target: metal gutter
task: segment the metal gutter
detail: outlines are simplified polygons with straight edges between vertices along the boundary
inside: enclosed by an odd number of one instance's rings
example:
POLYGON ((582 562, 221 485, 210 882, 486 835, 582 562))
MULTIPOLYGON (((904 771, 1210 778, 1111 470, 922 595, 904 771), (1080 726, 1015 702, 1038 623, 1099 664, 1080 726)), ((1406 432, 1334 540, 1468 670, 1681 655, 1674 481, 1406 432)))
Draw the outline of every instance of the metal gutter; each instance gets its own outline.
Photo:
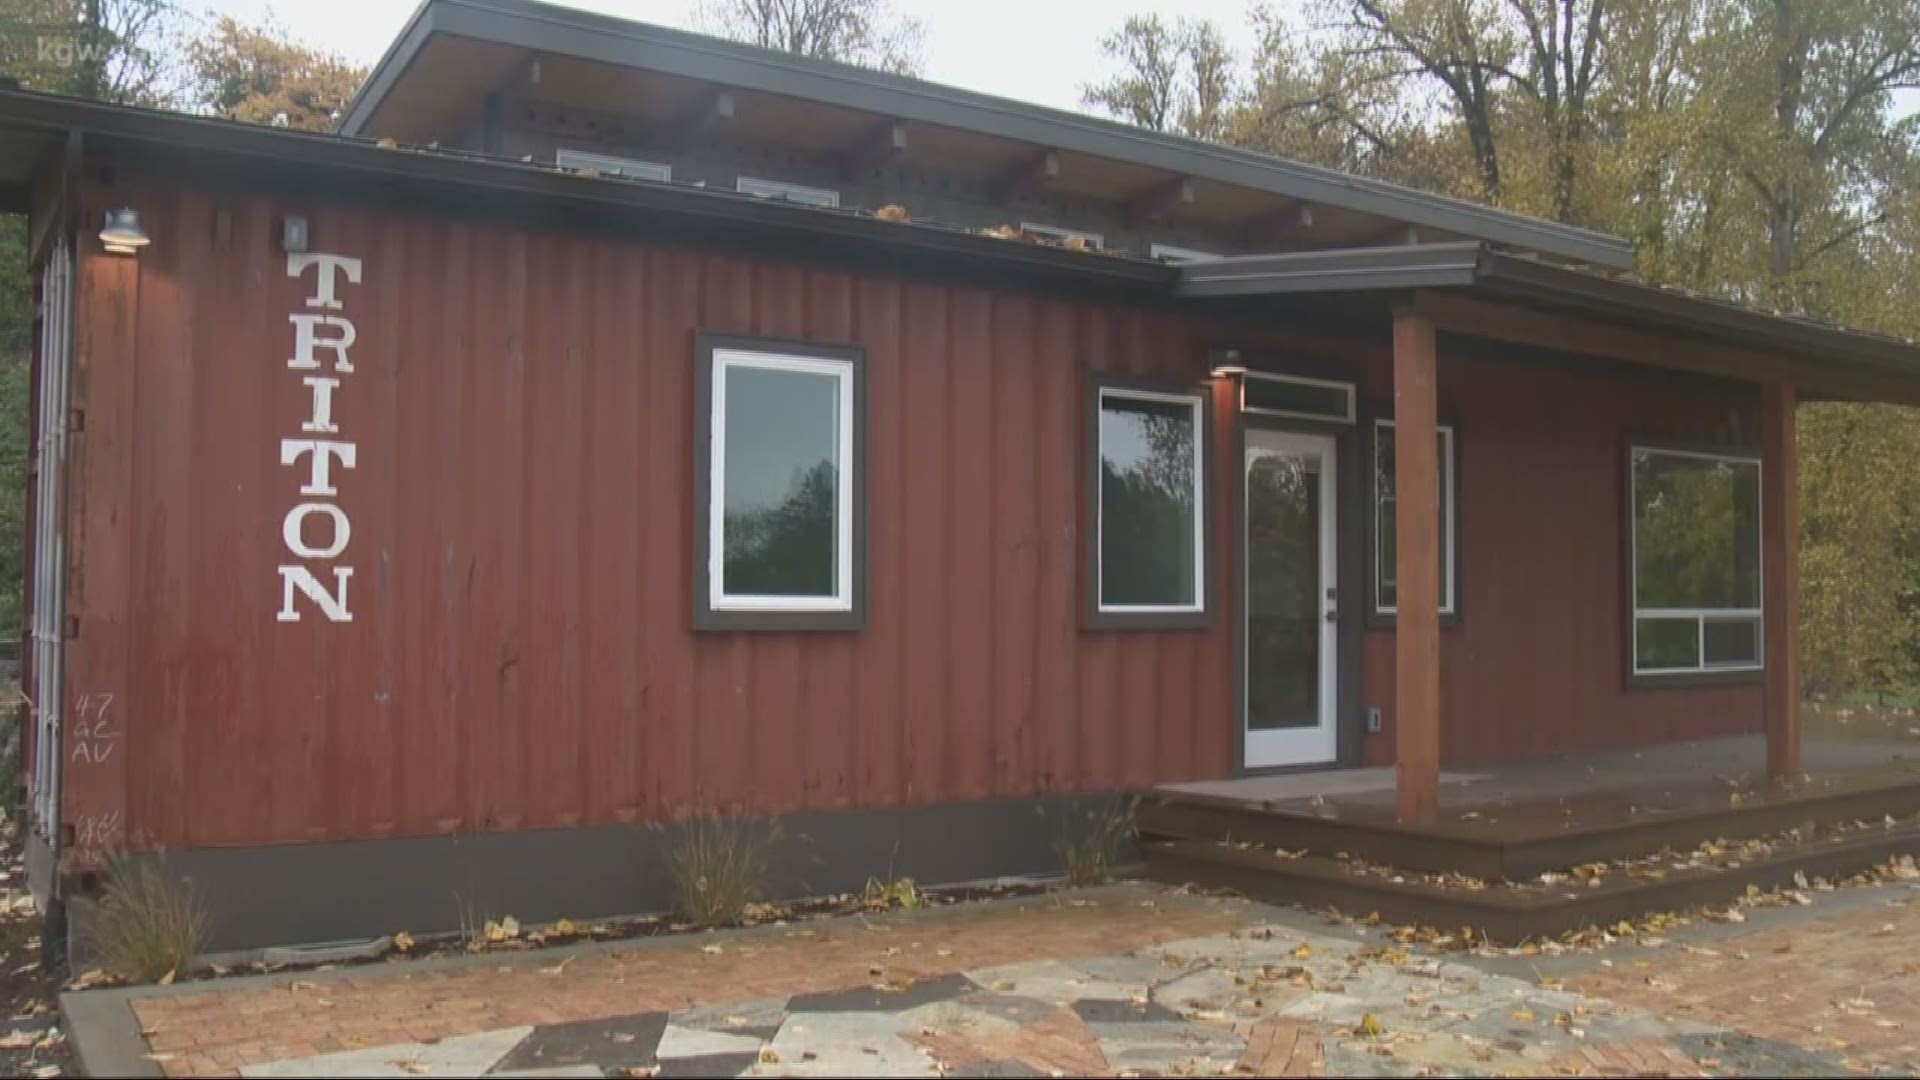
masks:
POLYGON ((383 195, 409 191, 448 206, 464 195, 537 204, 544 221, 560 206, 581 208, 705 236, 717 230, 753 241, 785 241, 817 249, 830 245, 892 260, 918 257, 1029 271, 1071 280, 1132 287, 1160 297, 1169 295, 1174 269, 1146 260, 999 239, 953 228, 882 221, 855 211, 827 209, 710 188, 584 176, 546 166, 427 149, 383 148, 371 141, 22 91, 0 91, 0 149, 5 149, 9 133, 85 132, 90 151, 127 154, 204 169, 212 158, 224 159, 220 172, 230 179, 243 167, 286 181, 322 169, 377 185, 383 195))
POLYGON ((348 135, 366 134, 369 121, 433 33, 442 33, 835 105, 888 117, 973 131, 1050 148, 1127 162, 1532 250, 1559 257, 1620 269, 1631 267, 1632 245, 1625 239, 1254 152, 1151 131, 1126 124, 962 90, 840 63, 823 61, 527 0, 426 0, 343 113, 339 130, 348 135))
POLYGON ((1230 297, 1268 294, 1452 287, 1474 284, 1485 248, 1478 242, 1451 243, 1254 255, 1180 265, 1175 295, 1184 298, 1230 297))

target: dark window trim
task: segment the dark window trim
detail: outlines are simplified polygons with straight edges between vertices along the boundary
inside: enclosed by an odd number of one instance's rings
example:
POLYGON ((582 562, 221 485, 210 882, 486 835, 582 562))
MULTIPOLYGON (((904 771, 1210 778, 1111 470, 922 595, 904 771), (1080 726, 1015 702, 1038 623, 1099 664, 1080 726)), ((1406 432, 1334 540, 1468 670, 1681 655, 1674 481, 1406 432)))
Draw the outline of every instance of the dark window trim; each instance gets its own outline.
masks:
POLYGON ((866 614, 867 538, 866 480, 866 349, 862 346, 697 330, 695 337, 695 449, 694 458, 692 627, 696 630, 843 631, 864 629, 866 614), (709 540, 711 487, 713 354, 716 349, 746 351, 850 363, 852 367, 852 461, 846 470, 852 540, 848 611, 759 611, 715 609, 710 604, 709 540))
MULTIPOLYGON (((1760 666, 1742 669, 1642 673, 1636 669, 1634 643, 1636 599, 1635 592, 1634 514, 1632 472, 1634 451, 1642 449, 1713 455, 1751 457, 1761 464, 1761 494, 1764 501, 1766 460, 1759 445, 1747 442, 1688 441, 1628 432, 1620 446, 1619 503, 1621 510, 1620 546, 1621 564, 1621 663, 1625 686, 1629 689, 1657 689, 1760 684, 1766 678, 1766 595, 1763 565, 1761 601, 1760 666)), ((1761 551, 1764 560, 1765 538, 1761 535, 1761 551)))
MULTIPOLYGON (((1392 410, 1374 409, 1362 413, 1358 424, 1366 430, 1363 487, 1366 510, 1362 527, 1366 534, 1364 619, 1368 629, 1393 629, 1397 624, 1396 613, 1380 610, 1379 583, 1375 565, 1378 548, 1378 524, 1376 520, 1376 501, 1371 482, 1378 469, 1377 436, 1379 421, 1393 422, 1392 410)), ((1439 617, 1442 630, 1457 629, 1464 623, 1465 566, 1463 537, 1464 437, 1461 422, 1450 413, 1442 411, 1436 425, 1451 429, 1453 462, 1453 508, 1450 531, 1453 548, 1453 611, 1442 611, 1439 617)))
POLYGON ((1212 518, 1212 396, 1207 382, 1187 383, 1094 372, 1086 378, 1082 464, 1084 474, 1082 528, 1083 540, 1082 625, 1085 630, 1147 630, 1202 629, 1211 626, 1214 606, 1213 587, 1216 571, 1215 524, 1212 518), (1199 488, 1196 509, 1201 525, 1200 551, 1199 610, 1119 612, 1100 610, 1100 428, 1102 391, 1141 392, 1195 398, 1199 421, 1195 445, 1199 460, 1199 488))

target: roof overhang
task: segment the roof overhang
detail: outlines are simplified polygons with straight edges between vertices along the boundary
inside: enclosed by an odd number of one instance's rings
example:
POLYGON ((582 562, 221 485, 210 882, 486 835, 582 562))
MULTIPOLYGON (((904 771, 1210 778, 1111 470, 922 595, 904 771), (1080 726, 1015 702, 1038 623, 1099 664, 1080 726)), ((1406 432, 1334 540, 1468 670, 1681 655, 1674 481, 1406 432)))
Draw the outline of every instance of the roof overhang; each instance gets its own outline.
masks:
POLYGON ((912 273, 958 272, 1005 286, 1044 285, 1151 305, 1195 304, 1247 307, 1266 320, 1292 311, 1322 318, 1340 306, 1424 311, 1446 332, 1535 344, 1554 351, 1758 381, 1787 378, 1810 395, 1920 404, 1920 346, 1904 340, 1520 257, 1474 242, 1252 256, 1174 267, 1141 259, 1059 248, 684 185, 629 181, 440 151, 384 147, 374 142, 28 92, 0 90, 0 159, 24 179, 0 185, 17 209, 33 177, 74 173, 81 163, 58 160, 84 149, 86 166, 130 166, 135 176, 175 177, 208 190, 277 191, 318 202, 358 201, 409 212, 507 217, 535 225, 593 229, 747 251, 839 260, 912 273))
POLYGON ((1373 298, 1380 303, 1426 311, 1448 332, 1542 345, 1559 351, 1751 379, 1787 378, 1812 395, 1920 404, 1920 343, 1808 318, 1763 311, 1721 299, 1548 263, 1499 251, 1484 243, 1466 242, 1239 257, 1179 267, 1175 294, 1187 300, 1314 297, 1322 304, 1333 294, 1373 298), (1555 321, 1527 317, 1524 312, 1550 312, 1555 321))
POLYGON ((373 141, 30 92, 0 90, 0 162, 43 160, 64 145, 70 132, 84 135, 89 162, 131 165, 214 189, 244 187, 289 192, 322 201, 370 197, 384 207, 421 212, 508 215, 534 223, 615 228, 655 237, 727 247, 847 258, 861 263, 1014 275, 1016 279, 1167 301, 1174 269, 1158 262, 1001 239, 943 226, 884 221, 863 213, 821 208, 690 185, 633 181, 435 150, 384 146, 373 141))
POLYGON ((1280 158, 844 64, 823 61, 529 0, 424 0, 343 113, 339 131, 352 136, 393 135, 404 140, 425 141, 420 132, 388 129, 396 114, 442 89, 470 107, 476 55, 438 56, 434 49, 449 40, 492 45, 491 59, 567 58, 820 105, 865 116, 869 126, 892 123, 924 124, 988 140, 1008 154, 1061 153, 1085 158, 1089 175, 1139 173, 1148 191, 1157 183, 1219 185, 1255 195, 1273 207, 1319 206, 1370 221, 1375 236, 1412 226, 1440 234, 1486 240, 1555 258, 1621 269, 1631 267, 1632 247, 1625 239, 1280 158))

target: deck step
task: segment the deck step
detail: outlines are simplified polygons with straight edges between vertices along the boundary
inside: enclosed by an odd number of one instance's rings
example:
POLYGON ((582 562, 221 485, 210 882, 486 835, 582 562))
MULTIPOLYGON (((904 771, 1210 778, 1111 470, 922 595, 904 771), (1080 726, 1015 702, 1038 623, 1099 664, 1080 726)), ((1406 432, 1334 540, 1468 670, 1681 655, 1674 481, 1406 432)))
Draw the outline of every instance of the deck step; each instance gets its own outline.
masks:
POLYGON ((1602 884, 1520 888, 1495 884, 1479 890, 1430 883, 1424 875, 1403 875, 1401 880, 1353 869, 1349 861, 1316 854, 1282 855, 1258 845, 1196 840, 1158 840, 1144 844, 1149 876, 1164 883, 1230 889, 1254 899, 1316 910, 1330 908, 1352 915, 1379 914, 1386 923, 1450 928, 1470 927, 1497 943, 1543 940, 1590 926, 1609 926, 1651 914, 1732 902, 1753 886, 1765 890, 1793 887, 1796 877, 1841 879, 1903 855, 1920 855, 1920 825, 1906 824, 1894 828, 1861 830, 1808 841, 1777 845, 1768 855, 1737 867, 1707 866, 1670 871, 1660 879, 1609 873, 1602 884))
POLYGON ((1472 820, 1449 818, 1430 826, 1401 826, 1389 820, 1344 818, 1173 795, 1146 798, 1136 811, 1136 826, 1145 839, 1247 842, 1326 856, 1345 854, 1373 863, 1426 872, 1457 872, 1490 881, 1525 881, 1573 865, 1642 857, 1666 849, 1685 851, 1711 840, 1739 840, 1778 835, 1797 829, 1812 831, 1852 822, 1904 818, 1920 813, 1920 785, 1909 781, 1865 785, 1773 802, 1650 814, 1642 818, 1553 827, 1553 805, 1482 806, 1472 820), (1541 827, 1523 830, 1511 828, 1529 817, 1541 827))

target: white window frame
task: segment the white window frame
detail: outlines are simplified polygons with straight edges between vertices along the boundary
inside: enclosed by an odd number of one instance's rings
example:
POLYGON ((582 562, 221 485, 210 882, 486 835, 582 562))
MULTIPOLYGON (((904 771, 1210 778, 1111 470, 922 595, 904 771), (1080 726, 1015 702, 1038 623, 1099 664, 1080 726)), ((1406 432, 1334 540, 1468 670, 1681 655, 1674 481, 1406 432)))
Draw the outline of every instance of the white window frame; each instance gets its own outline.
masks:
POLYGON ((1019 227, 1021 231, 1064 240, 1071 238, 1078 238, 1084 242, 1091 251, 1104 251, 1104 238, 1103 234, 1026 221, 1021 221, 1019 227))
POLYGON ((1239 389, 1239 409, 1244 413, 1336 422, 1353 423, 1357 417, 1355 384, 1348 382, 1252 371, 1242 372, 1239 389), (1320 413, 1249 406, 1246 402, 1246 387, 1253 380, 1335 389, 1344 393, 1345 409, 1343 414, 1320 413))
POLYGON ((1094 583, 1096 611, 1102 615, 1145 615, 1200 614, 1206 612, 1206 545, 1205 464, 1206 454, 1205 399, 1203 394, 1141 389, 1104 384, 1097 389, 1096 420, 1099 426, 1095 439, 1094 482, 1095 516, 1094 583), (1161 402, 1189 406, 1192 415, 1194 454, 1192 480, 1194 519, 1192 578, 1194 603, 1185 605, 1157 604, 1108 604, 1104 598, 1104 530, 1105 524, 1104 485, 1101 481, 1101 464, 1104 459, 1104 415, 1108 399, 1161 402))
POLYGON ((838 208, 840 204, 840 194, 838 190, 808 186, 784 181, 772 180, 741 175, 736 178, 736 190, 741 193, 764 198, 770 198, 829 208, 838 208))
POLYGON ((1150 244, 1150 258, 1175 264, 1192 263, 1201 263, 1221 260, 1225 257, 1218 253, 1209 252, 1156 242, 1150 244))
POLYGON ((1628 653, 1629 672, 1636 677, 1651 677, 1764 671, 1766 658, 1765 593, 1765 543, 1762 529, 1755 532, 1756 573, 1760 583, 1760 605, 1752 608, 1640 608, 1638 590, 1637 512, 1638 504, 1634 460, 1640 453, 1748 465, 1756 469, 1756 510, 1764 524, 1764 462, 1754 454, 1677 449, 1655 445, 1636 444, 1629 447, 1627 470, 1628 497, 1627 501, 1629 618, 1628 653), (1696 620, 1698 664, 1691 666, 1641 668, 1637 641, 1641 622, 1645 619, 1696 620), (1756 657, 1753 662, 1709 663, 1706 654, 1706 625, 1715 621, 1752 622, 1755 628, 1756 657))
MULTIPOLYGON (((1443 554, 1443 593, 1439 613, 1444 616, 1451 616, 1457 613, 1458 514, 1457 469, 1458 444, 1453 424, 1436 424, 1445 449, 1440 463, 1441 479, 1441 504, 1447 526, 1440 535, 1443 554)), ((1379 536, 1381 530, 1395 527, 1395 523, 1381 521, 1378 486, 1371 488, 1369 511, 1375 532, 1372 555, 1374 612, 1380 616, 1397 616, 1397 577, 1396 582, 1396 604, 1384 604, 1379 601, 1385 567, 1381 563, 1379 536)), ((1374 425, 1372 454, 1375 476, 1368 479, 1377 482, 1380 441, 1385 431, 1395 428, 1391 418, 1376 418, 1374 425)), ((1395 502, 1397 511, 1398 495, 1396 475, 1395 482, 1395 502)))
POLYGON ((672 182, 672 168, 670 163, 631 159, 562 147, 556 153, 556 163, 558 167, 576 170, 593 169, 605 175, 616 176, 623 179, 659 182, 672 182))
POLYGON ((853 498, 855 437, 855 364, 851 361, 718 347, 712 351, 709 429, 711 433, 708 498, 708 605, 714 611, 741 612, 852 612, 854 603, 854 529, 853 498), (832 376, 838 380, 839 428, 836 441, 838 458, 835 496, 836 578, 834 595, 817 597, 734 594, 726 592, 724 546, 727 374, 738 367, 832 376))

